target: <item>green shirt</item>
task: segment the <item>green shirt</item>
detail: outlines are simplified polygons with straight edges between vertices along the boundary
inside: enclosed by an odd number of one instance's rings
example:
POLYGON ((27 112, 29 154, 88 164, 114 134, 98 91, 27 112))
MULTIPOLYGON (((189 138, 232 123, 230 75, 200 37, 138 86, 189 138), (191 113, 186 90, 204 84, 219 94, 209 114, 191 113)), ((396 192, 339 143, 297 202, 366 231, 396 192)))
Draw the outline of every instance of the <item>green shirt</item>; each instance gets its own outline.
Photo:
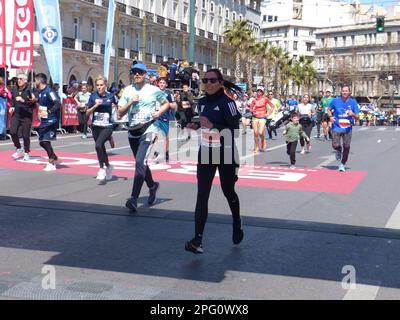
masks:
POLYGON ((301 136, 306 139, 308 139, 307 135, 306 134, 303 130, 301 124, 294 124, 293 122, 289 122, 285 128, 286 133, 285 137, 287 142, 293 142, 299 140, 301 136))
POLYGON ((323 108, 322 107, 322 112, 325 113, 327 112, 327 108, 329 107, 331 102, 334 98, 332 97, 326 98, 328 97, 323 97, 321 101, 321 105, 323 108))

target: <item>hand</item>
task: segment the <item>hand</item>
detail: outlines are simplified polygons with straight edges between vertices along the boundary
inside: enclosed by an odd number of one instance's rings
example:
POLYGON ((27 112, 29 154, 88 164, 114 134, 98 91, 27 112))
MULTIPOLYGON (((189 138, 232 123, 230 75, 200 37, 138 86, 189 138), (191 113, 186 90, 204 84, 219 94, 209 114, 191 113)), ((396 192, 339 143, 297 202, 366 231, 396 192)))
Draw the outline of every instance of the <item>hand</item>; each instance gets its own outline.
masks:
POLYGON ((329 118, 331 122, 335 122, 336 120, 334 116, 330 116, 330 118, 329 118))
POLYGON ((139 97, 138 95, 134 95, 129 101, 129 105, 131 105, 135 104, 139 102, 139 97))
POLYGON ((32 93, 31 92, 31 97, 30 101, 33 102, 37 102, 37 100, 36 96, 32 93))
POLYGON ((198 126, 194 123, 190 122, 192 123, 188 123, 186 126, 186 128, 193 130, 197 130, 198 128, 198 126))
POLYGON ((200 116, 200 124, 202 127, 209 128, 209 129, 213 128, 213 123, 209 121, 209 119, 208 118, 204 116, 200 116))
POLYGON ((11 107, 9 110, 9 112, 10 114, 14 112, 14 108, 11 107))
POLYGON ((151 115, 153 118, 154 119, 158 119, 161 115, 162 114, 158 111, 156 112, 151 113, 151 115))
POLYGON ((14 99, 18 102, 25 102, 25 100, 20 96, 18 96, 14 99))
POLYGON ((283 131, 282 134, 285 135, 287 134, 287 131, 283 131))
POLYGON ((354 118, 355 114, 352 110, 348 110, 348 114, 349 116, 353 116, 354 118))
POLYGON ((95 102, 95 106, 98 106, 102 104, 103 103, 103 99, 96 99, 95 102))
POLYGON ((310 138, 306 138, 306 141, 309 142, 310 142, 310 138))

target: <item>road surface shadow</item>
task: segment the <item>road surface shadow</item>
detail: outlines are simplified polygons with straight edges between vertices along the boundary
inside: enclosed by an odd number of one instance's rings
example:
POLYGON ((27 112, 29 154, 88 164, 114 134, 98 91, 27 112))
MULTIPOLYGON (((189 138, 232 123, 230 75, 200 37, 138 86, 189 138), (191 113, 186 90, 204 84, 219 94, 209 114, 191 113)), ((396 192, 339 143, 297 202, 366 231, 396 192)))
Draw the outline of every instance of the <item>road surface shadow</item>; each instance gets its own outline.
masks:
POLYGON ((194 230, 194 212, 141 207, 137 214, 130 215, 125 207, 61 201, 43 200, 0 196, 0 247, 51 252, 53 256, 42 263, 51 265, 90 269, 219 283, 224 280, 229 271, 267 275, 283 276, 341 282, 343 278, 342 268, 351 264, 357 271, 357 284, 379 284, 385 287, 400 288, 400 280, 398 276, 400 269, 400 232, 396 230, 324 223, 253 217, 244 217, 245 239, 238 247, 231 243, 231 219, 229 215, 210 214, 204 236, 205 254, 199 255, 184 251, 184 243, 192 238, 194 230))

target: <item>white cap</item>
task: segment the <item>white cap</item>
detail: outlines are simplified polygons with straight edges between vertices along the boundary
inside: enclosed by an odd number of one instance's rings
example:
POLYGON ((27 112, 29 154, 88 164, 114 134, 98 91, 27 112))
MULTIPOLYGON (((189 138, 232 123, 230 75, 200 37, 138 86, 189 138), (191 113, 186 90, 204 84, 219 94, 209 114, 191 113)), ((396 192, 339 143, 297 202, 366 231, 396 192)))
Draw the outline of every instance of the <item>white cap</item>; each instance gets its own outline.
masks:
POLYGON ((265 92, 265 88, 262 86, 257 86, 257 91, 260 90, 264 92, 265 92))

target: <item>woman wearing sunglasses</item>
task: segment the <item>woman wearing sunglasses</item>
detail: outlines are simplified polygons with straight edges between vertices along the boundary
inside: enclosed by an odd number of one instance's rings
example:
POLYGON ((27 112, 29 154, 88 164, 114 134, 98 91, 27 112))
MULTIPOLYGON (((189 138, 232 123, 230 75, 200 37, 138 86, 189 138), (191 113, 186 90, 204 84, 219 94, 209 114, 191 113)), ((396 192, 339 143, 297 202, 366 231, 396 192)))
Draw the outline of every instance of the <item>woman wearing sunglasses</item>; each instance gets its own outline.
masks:
POLYGON ((224 87, 232 91, 241 92, 237 86, 223 79, 221 72, 217 69, 212 69, 207 71, 202 81, 205 86, 206 95, 198 101, 198 105, 200 116, 200 123, 189 123, 187 127, 194 130, 201 129, 201 143, 198 155, 197 174, 197 182, 198 188, 195 212, 195 234, 194 238, 185 244, 185 250, 195 253, 203 253, 202 238, 204 229, 208 215, 208 201, 213 180, 218 168, 221 187, 231 210, 233 221, 233 231, 232 240, 234 244, 239 244, 242 240, 244 235, 241 224, 239 200, 238 196, 235 191, 235 184, 238 179, 237 173, 239 168, 238 153, 234 141, 234 136, 238 133, 239 127, 239 123, 241 116, 237 109, 234 101, 225 94, 224 87))

